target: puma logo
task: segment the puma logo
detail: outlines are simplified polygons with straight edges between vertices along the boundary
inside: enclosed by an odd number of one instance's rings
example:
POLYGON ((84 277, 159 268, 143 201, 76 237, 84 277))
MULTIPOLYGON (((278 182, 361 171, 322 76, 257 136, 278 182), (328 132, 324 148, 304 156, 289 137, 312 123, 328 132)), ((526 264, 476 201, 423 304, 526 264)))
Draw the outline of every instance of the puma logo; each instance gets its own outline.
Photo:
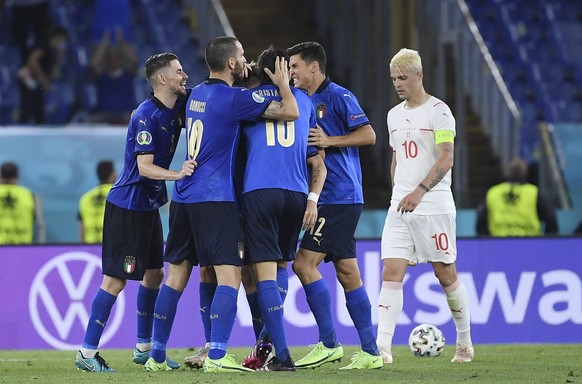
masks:
POLYGON ((390 310, 391 305, 386 305, 378 304, 378 307, 381 308, 385 308, 386 310, 390 310))
POLYGON ((463 308, 462 307, 458 309, 455 309, 451 308, 451 312, 458 313, 462 313, 463 308))
POLYGON ((321 246, 321 241, 323 240, 314 236, 313 239, 316 243, 317 241, 318 246, 321 246))

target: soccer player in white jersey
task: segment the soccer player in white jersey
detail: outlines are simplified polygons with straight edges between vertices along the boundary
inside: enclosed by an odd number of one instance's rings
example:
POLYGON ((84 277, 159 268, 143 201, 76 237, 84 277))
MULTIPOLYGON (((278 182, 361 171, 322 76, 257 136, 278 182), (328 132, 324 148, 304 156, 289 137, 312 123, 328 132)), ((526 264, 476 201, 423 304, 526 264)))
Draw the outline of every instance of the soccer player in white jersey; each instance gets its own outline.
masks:
POLYGON ((456 352, 451 362, 471 362, 474 355, 470 332, 470 315, 468 295, 465 287, 458 277, 456 269, 456 210, 450 186, 454 152, 455 120, 448 106, 442 101, 426 93, 423 84, 423 75, 421 59, 417 51, 403 48, 390 61, 390 75, 395 88, 402 102, 388 112, 387 122, 391 146, 393 150, 391 169, 393 192, 382 235, 381 250, 383 266, 382 277, 383 281, 378 303, 378 329, 377 342, 385 363, 392 363, 391 345, 397 319, 403 308, 403 280, 408 266, 420 263, 431 263, 435 274, 444 290, 457 331, 456 352))

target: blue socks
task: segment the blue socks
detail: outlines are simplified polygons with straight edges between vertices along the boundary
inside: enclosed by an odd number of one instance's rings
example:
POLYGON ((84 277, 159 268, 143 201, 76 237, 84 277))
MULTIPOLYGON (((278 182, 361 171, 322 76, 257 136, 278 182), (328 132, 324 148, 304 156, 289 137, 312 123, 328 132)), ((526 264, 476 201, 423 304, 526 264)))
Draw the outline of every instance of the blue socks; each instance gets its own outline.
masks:
POLYGON ((307 302, 317 322, 319 333, 319 340, 328 348, 332 348, 338 345, 337 338, 334 326, 331 305, 331 298, 328 286, 327 285, 323 278, 304 286, 307 302))
POLYGON ((138 343, 150 343, 152 339, 152 335, 154 316, 154 309, 159 290, 160 289, 149 289, 140 284, 138 289, 137 298, 137 333, 138 343))
POLYGON ((361 342, 362 350, 372 355, 379 355, 379 351, 377 345, 371 318, 371 305, 366 291, 363 285, 361 287, 349 292, 345 292, 346 306, 358 333, 361 342))
POLYGON ((97 292, 95 297, 93 300, 91 310, 91 315, 87 327, 83 343, 82 348, 97 350, 98 348, 99 342, 111 312, 112 307, 116 301, 117 297, 107 292, 100 288, 97 292))
POLYGON ((286 334, 283 321, 283 301, 280 295, 278 283, 274 280, 264 280, 257 283, 257 289, 261 311, 263 314, 263 320, 273 343, 277 354, 276 356, 278 360, 284 362, 289 358, 290 354, 287 342, 286 334))
POLYGON ((246 295, 247 300, 251 313, 252 318, 253 330, 255 334, 255 339, 259 339, 263 329, 264 329, 263 325, 263 320, 259 304, 258 293, 254 292, 246 295))
POLYGON ((155 312, 153 348, 150 355, 156 362, 161 363, 165 361, 166 357, 166 346, 170 335, 174 320, 178 303, 182 293, 164 284, 161 289, 155 305, 155 312))
POLYGON ((199 282, 199 293, 200 313, 203 326, 204 330, 205 341, 210 343, 211 331, 210 310, 217 286, 218 285, 213 283, 199 282))
MULTIPOLYGON (((288 272, 286 268, 281 268, 277 267, 277 284, 282 303, 284 303, 288 292, 288 272)), ((256 335, 256 339, 266 340, 269 336, 269 333, 266 327, 263 325, 261 331, 260 329, 260 334, 256 335)), ((258 305, 258 298, 257 300, 257 307, 258 305)))
POLYGON ((227 344, 231 334, 235 319, 237 308, 237 301, 238 291, 230 286, 218 285, 216 290, 210 311, 211 331, 211 337, 210 348, 208 357, 213 360, 220 359, 225 356, 227 344))
POLYGON ((288 272, 286 268, 277 268, 277 283, 282 302, 284 303, 288 292, 288 285, 289 287, 288 278, 288 272))

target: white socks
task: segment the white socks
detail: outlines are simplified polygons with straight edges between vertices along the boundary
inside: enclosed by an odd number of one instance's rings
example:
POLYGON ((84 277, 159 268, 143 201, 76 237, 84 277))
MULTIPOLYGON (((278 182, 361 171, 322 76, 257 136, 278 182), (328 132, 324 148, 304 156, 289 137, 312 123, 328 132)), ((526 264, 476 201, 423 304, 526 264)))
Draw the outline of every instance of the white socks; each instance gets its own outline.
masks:
POLYGON ((460 280, 458 280, 450 286, 444 289, 447 301, 450 308, 457 332, 457 338, 456 343, 472 344, 470 332, 470 311, 468 295, 465 287, 460 280))
POLYGON ((391 355, 391 347, 397 319, 401 312, 403 307, 403 296, 402 283, 398 282, 383 281, 382 286, 378 300, 378 325, 377 344, 380 351, 391 355))

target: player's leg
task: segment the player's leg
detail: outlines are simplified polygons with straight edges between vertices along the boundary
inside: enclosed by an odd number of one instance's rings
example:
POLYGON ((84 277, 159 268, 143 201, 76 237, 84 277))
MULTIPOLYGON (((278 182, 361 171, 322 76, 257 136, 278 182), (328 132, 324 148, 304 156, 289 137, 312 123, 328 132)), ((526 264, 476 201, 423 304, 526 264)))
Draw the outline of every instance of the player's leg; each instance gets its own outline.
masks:
POLYGON ((187 366, 193 369, 199 369, 203 368, 204 361, 208 355, 210 344, 211 325, 210 316, 210 310, 212 302, 217 286, 216 275, 212 266, 208 266, 204 267, 200 267, 199 299, 200 309, 200 314, 204 330, 205 344, 203 347, 197 348, 194 354, 185 358, 184 361, 187 366))
POLYGON ((179 300, 188 282, 193 266, 197 261, 191 231, 187 230, 191 227, 188 205, 172 202, 170 209, 170 216, 169 220, 170 228, 168 236, 166 250, 162 259, 168 263, 168 276, 165 283, 161 288, 153 312, 155 313, 153 325, 153 348, 147 361, 144 366, 147 371, 165 371, 179 368, 180 364, 167 357, 166 350, 176 313, 179 300))
MULTIPOLYGON (((241 272, 242 283, 246 293, 247 302, 248 302, 251 313, 254 333, 255 333, 255 340, 258 340, 263 329, 263 321, 260 309, 256 284, 257 284, 256 277, 252 266, 248 265, 243 265, 241 272)), ((246 254, 245 258, 249 256, 246 254)))
POLYGON ((255 272, 258 280, 257 286, 257 290, 259 297, 259 302, 263 316, 264 323, 270 336, 276 352, 276 357, 265 367, 269 370, 288 371, 294 371, 295 367, 294 363, 291 359, 284 323, 283 312, 283 301, 279 289, 277 281, 277 263, 273 261, 254 263, 255 272))
POLYGON ((473 360, 474 356, 474 349, 472 343, 470 331, 470 306, 467 291, 464 285, 458 278, 455 263, 449 264, 440 263, 433 263, 434 271, 446 295, 447 302, 450 308, 457 333, 456 344, 456 353, 451 362, 469 362, 473 360))
POLYGON ((145 364, 152 348, 152 340, 154 316, 154 310, 159 291, 164 278, 163 259, 163 235, 160 214, 156 211, 148 214, 143 214, 143 221, 149 220, 151 224, 146 232, 144 229, 144 235, 141 241, 147 244, 149 239, 149 246, 142 252, 146 253, 140 257, 147 265, 145 273, 138 289, 137 300, 137 341, 133 355, 133 361, 137 364, 145 364))
POLYGON ((164 371, 179 368, 179 364, 168 358, 166 353, 167 345, 171 332, 176 313, 179 300, 187 284, 193 267, 191 262, 185 259, 178 264, 169 264, 168 271, 168 277, 165 283, 162 287, 155 305, 154 313, 155 311, 153 346, 149 359, 145 365, 146 370, 155 371, 164 371), (177 367, 173 367, 177 364, 177 367))
MULTIPOLYGON (((356 257, 352 258, 340 259, 334 259, 334 264, 336 271, 336 275, 345 292, 346 306, 359 336, 362 351, 357 352, 352 358, 352 363, 341 369, 371 369, 380 368, 383 363, 376 342, 376 337, 372 323, 371 314, 371 306, 369 298, 361 279, 356 257)), ((355 256, 355 241, 354 248, 353 256, 355 256)))
POLYGON ((230 337, 236 316, 237 306, 238 287, 240 286, 240 267, 235 265, 227 265, 223 264, 214 266, 216 273, 218 284, 210 311, 211 311, 211 338, 210 347, 207 358, 204 363, 204 372, 211 372, 234 371, 254 371, 238 364, 231 355, 227 355, 228 341, 230 337))
POLYGON ((194 236, 201 267, 213 264, 217 280, 217 286, 210 309, 211 328, 210 347, 207 358, 204 363, 204 372, 243 371, 253 371, 236 363, 232 356, 227 354, 228 341, 230 337, 236 316, 238 291, 241 283, 241 273, 240 268, 243 262, 238 245, 242 236, 238 212, 235 203, 198 203, 199 208, 194 221, 196 229, 194 236))
POLYGON ((455 261, 457 256, 456 237, 456 219, 455 214, 444 214, 428 216, 428 233, 436 234, 435 238, 426 239, 427 243, 426 247, 432 247, 434 254, 431 259, 435 275, 436 276, 446 295, 447 301, 450 308, 457 332, 456 347, 456 353, 451 362, 469 362, 473 360, 474 354, 474 350, 471 339, 470 330, 470 308, 468 296, 465 286, 458 278, 455 261))
MULTIPOLYGON (((245 367, 256 370, 262 368, 272 355, 273 347, 267 329, 264 324, 259 303, 259 296, 257 292, 257 285, 256 276, 251 265, 244 265, 241 269, 242 283, 245 289, 247 300, 251 313, 253 325, 253 329, 255 334, 255 343, 242 364, 245 367)), ((245 251, 245 261, 250 257, 248 251, 245 251)))
POLYGON ((91 312, 82 347, 76 356, 75 363, 78 368, 82 370, 98 372, 109 372, 113 371, 99 354, 98 349, 99 343, 113 306, 120 292, 124 289, 127 279, 134 279, 141 280, 145 271, 145 264, 140 267, 139 260, 130 255, 136 255, 143 251, 143 245, 139 243, 141 234, 146 229, 136 213, 131 211, 125 210, 107 202, 105 207, 103 233, 102 252, 102 269, 104 276, 102 284, 92 303, 91 312), (132 227, 132 231, 127 230, 132 227))
POLYGON ((93 300, 91 308, 91 312, 81 349, 77 352, 75 363, 78 369, 95 372, 112 372, 114 371, 99 354, 98 349, 99 343, 113 306, 119 294, 125 286, 126 281, 119 278, 104 275, 103 281, 93 300))
POLYGON ((384 226, 381 242, 381 256, 383 265, 382 278, 382 285, 378 300, 378 326, 377 343, 385 364, 393 363, 392 350, 392 339, 395 332, 396 322, 403 308, 403 295, 402 284, 408 264, 414 264, 414 245, 408 225, 403 220, 402 216, 395 211, 389 210, 384 226))
POLYGON ((331 307, 331 295, 327 284, 318 270, 318 266, 325 257, 324 253, 315 252, 307 249, 300 248, 292 265, 295 273, 299 278, 303 286, 305 293, 307 302, 315 318, 318 327, 319 335, 319 341, 313 349, 304 357, 295 363, 296 367, 301 368, 314 368, 328 362, 340 361, 343 356, 343 349, 337 338, 333 321, 333 315, 331 307))
POLYGON ((404 259, 394 259, 383 259, 382 285, 378 300, 378 321, 377 344, 383 358, 384 364, 389 364, 393 362, 392 351, 392 341, 395 330, 397 319, 402 311, 403 305, 403 292, 402 283, 405 272, 408 265, 408 261, 404 259))

